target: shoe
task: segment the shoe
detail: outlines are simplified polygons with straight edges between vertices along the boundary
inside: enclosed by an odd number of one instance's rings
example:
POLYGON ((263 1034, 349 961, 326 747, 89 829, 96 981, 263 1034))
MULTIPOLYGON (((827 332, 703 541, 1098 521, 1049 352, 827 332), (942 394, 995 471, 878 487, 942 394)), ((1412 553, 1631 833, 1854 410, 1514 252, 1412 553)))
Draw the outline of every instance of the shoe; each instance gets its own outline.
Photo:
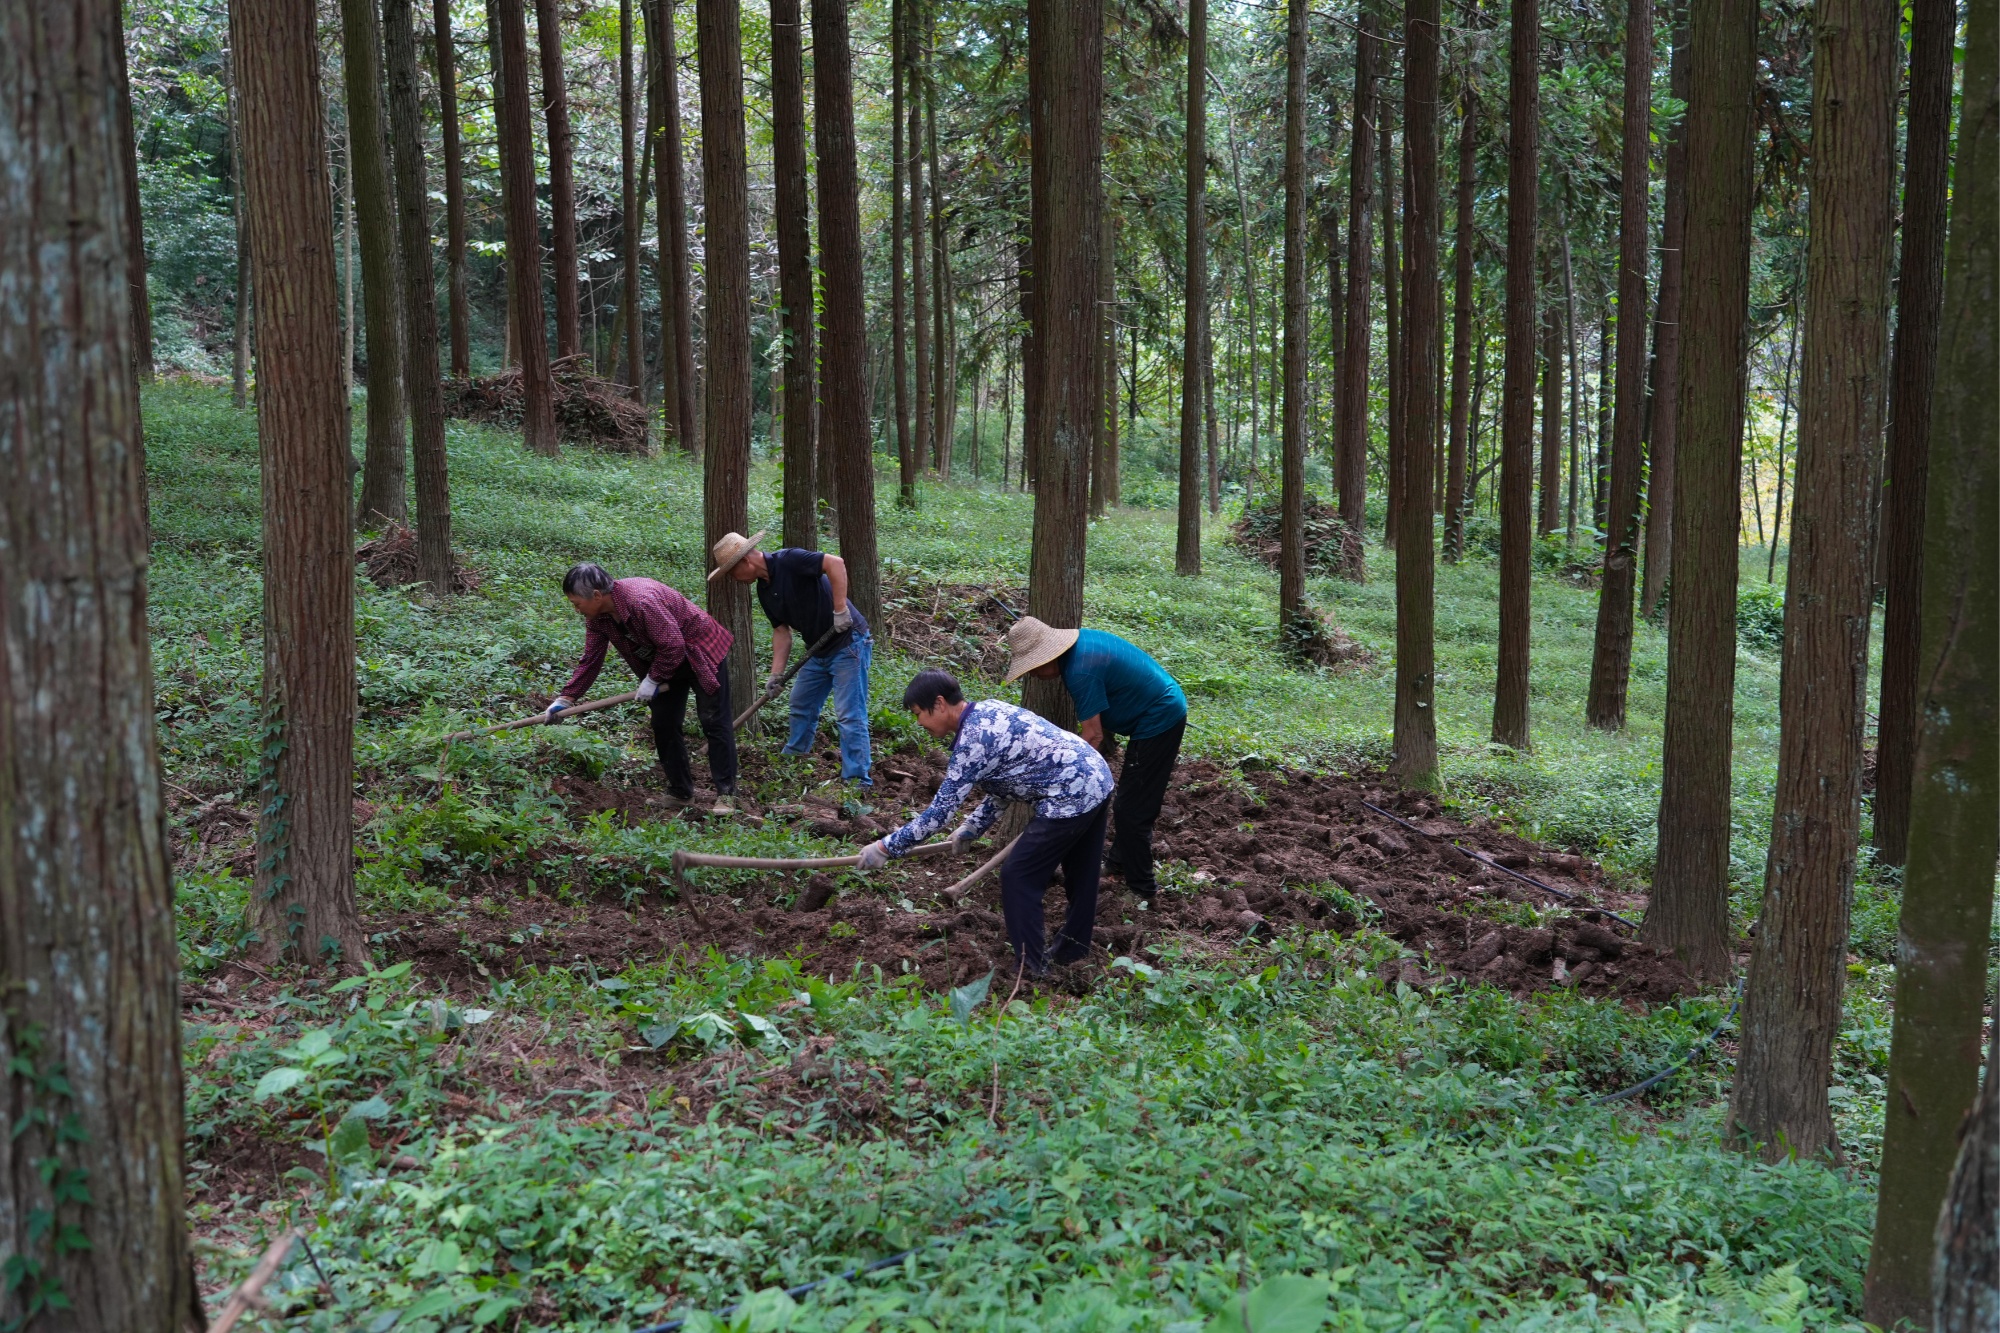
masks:
POLYGON ((709 813, 720 816, 734 815, 738 810, 737 800, 733 793, 719 793, 709 813))

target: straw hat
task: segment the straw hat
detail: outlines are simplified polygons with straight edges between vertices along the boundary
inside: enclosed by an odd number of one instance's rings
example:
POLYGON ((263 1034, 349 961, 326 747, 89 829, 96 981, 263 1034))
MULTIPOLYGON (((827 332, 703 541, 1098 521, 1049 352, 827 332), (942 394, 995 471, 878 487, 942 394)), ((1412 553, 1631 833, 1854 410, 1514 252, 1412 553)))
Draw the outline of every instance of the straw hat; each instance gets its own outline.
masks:
POLYGON ((1006 635, 1011 659, 1004 681, 1013 681, 1025 673, 1059 658, 1077 643, 1080 631, 1074 628, 1066 629, 1055 628, 1032 616, 1023 616, 1010 626, 1006 635))
POLYGON ((768 530, 761 530, 747 538, 735 532, 727 533, 712 546, 715 568, 706 576, 710 582, 732 568, 748 554, 757 548, 757 543, 767 534, 768 530))

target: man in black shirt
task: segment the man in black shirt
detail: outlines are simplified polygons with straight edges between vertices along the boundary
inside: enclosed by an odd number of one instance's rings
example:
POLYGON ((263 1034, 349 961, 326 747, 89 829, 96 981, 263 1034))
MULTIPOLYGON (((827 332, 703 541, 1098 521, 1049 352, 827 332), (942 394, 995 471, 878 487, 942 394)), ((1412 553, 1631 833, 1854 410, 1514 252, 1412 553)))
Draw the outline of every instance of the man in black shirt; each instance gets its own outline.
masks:
POLYGON ((773 629, 769 682, 782 676, 793 650, 813 653, 794 678, 790 703, 790 734, 783 752, 797 756, 809 753, 822 707, 831 693, 839 731, 843 779, 867 787, 872 785, 868 703, 872 641, 866 621, 847 599, 847 569, 841 557, 812 550, 786 547, 766 554, 756 546, 764 531, 749 537, 728 533, 713 548, 715 567, 710 579, 725 574, 742 582, 755 582, 758 599, 773 629))

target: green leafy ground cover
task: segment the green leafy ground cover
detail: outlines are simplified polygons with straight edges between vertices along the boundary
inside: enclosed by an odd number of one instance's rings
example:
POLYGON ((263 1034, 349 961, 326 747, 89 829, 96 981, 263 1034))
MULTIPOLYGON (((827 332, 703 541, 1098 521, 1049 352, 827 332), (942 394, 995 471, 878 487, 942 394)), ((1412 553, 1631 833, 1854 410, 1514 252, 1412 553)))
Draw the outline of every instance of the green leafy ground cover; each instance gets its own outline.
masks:
MULTIPOLYGON (((1646 1107, 1590 1108, 1583 1098, 1634 1081, 1691 1045, 1724 1011, 1714 996, 1646 1015, 1564 994, 1528 1003, 1479 987, 1385 988, 1371 968, 1399 945, 1365 928, 1122 969, 1080 1001, 985 999, 968 1023, 894 974, 815 979, 787 962, 683 957, 518 973, 471 997, 396 968, 331 994, 310 983, 273 987, 255 1007, 203 1012, 188 1026, 192 1157, 221 1162, 247 1142, 286 1148, 287 1197, 228 1199, 228 1170, 197 1205, 218 1281, 244 1270, 257 1237, 287 1216, 318 1219, 314 1250, 334 1295, 302 1259, 286 1268, 288 1323, 301 1327, 628 1326, 820 1276, 942 1235, 903 1265, 737 1322, 803 1328, 1203 1328, 1268 1280, 1299 1272, 1326 1283, 1320 1307, 1337 1328, 1803 1327, 1853 1311, 1873 1196, 1865 1174, 1752 1164, 1715 1146, 1727 1064, 1705 1059, 1646 1107), (536 1105, 481 1093, 485 1071, 540 1041, 602 1073, 654 1060, 642 1109, 581 1081, 536 1105)), ((685 460, 529 455, 505 434, 455 426, 450 437, 457 540, 485 581, 447 609, 358 580, 360 880, 364 911, 474 912, 493 871, 532 856, 582 896, 644 894, 672 849, 813 851, 776 831, 575 819, 556 791, 564 773, 643 783, 650 760, 629 727, 607 720, 442 752, 435 739, 451 726, 518 715, 565 676, 580 635, 554 580, 579 557, 693 588, 700 581, 700 472, 685 460)), ((180 807, 183 960, 192 983, 215 974, 244 941, 242 874, 196 838, 190 807, 242 792, 252 751, 259 656, 255 422, 211 388, 168 384, 145 398, 155 537, 153 616, 163 743, 180 807)), ((1191 751, 1226 761, 1351 768, 1387 754, 1394 593, 1388 554, 1372 548, 1366 586, 1315 582, 1312 593, 1378 660, 1338 674, 1294 669, 1279 655, 1272 576, 1210 534, 1201 580, 1171 574, 1171 515, 1131 508, 1092 526, 1088 616, 1158 654, 1189 689, 1191 751)), ((1635 885, 1650 871, 1664 660, 1662 633, 1640 629, 1629 732, 1607 738, 1581 722, 1595 595, 1554 573, 1536 582, 1535 751, 1520 756, 1487 747, 1496 572, 1477 558, 1439 571, 1439 700, 1448 805, 1593 854, 1635 885)), ((916 511, 881 510, 889 575, 902 587, 1025 581, 1030 500, 995 490, 928 486, 916 511)), ((1838 1100, 1844 1138, 1864 1172, 1880 1114, 1894 886, 1864 876, 1838 1100)), ((1747 637, 1739 668, 1736 871, 1745 908, 1761 874, 1776 729, 1777 661, 1747 637)), ((877 741, 916 739, 892 705, 912 664, 877 644, 877 741)), ((776 519, 778 475, 765 463, 753 475, 752 524, 776 519)), ((785 796, 781 767, 760 799, 785 796)))

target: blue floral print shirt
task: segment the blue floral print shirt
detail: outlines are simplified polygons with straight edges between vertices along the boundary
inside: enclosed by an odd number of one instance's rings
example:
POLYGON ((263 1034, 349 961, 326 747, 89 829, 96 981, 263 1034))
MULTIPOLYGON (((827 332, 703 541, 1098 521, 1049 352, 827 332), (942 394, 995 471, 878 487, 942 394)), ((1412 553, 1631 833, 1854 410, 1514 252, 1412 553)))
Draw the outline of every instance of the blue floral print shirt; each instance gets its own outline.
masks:
POLYGON ((1033 801, 1036 815, 1057 820, 1093 811, 1111 795, 1115 781, 1103 757, 1077 734, 1059 728, 1032 712, 997 700, 984 700, 969 705, 963 714, 944 780, 929 807, 883 840, 890 856, 899 858, 941 829, 975 787, 986 797, 960 827, 975 836, 990 827, 1000 815, 1002 799, 1033 801))

